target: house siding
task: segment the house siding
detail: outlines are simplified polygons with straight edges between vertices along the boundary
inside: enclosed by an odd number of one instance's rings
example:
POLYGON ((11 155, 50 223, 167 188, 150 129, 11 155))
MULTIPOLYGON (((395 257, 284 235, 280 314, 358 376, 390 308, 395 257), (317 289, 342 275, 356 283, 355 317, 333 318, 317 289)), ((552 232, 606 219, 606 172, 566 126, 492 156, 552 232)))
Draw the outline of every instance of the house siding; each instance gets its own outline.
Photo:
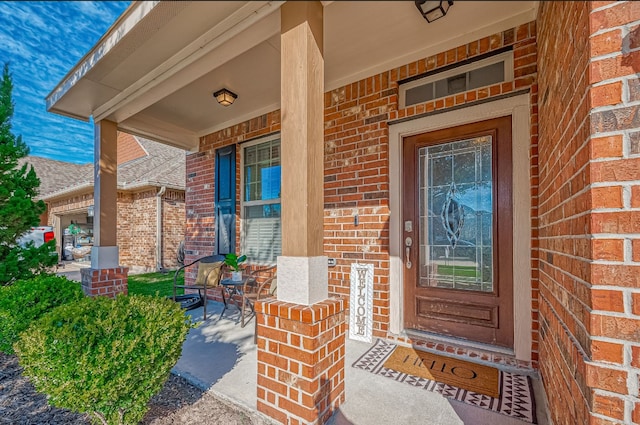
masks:
POLYGON ((640 5, 634 2, 541 2, 538 18, 540 114, 540 164, 539 205, 540 259, 540 370, 549 400, 552 419, 557 424, 605 424, 640 423, 640 403, 638 396, 640 369, 640 311, 637 306, 640 270, 636 235, 640 232, 637 197, 640 170, 636 140, 640 123, 638 108, 638 75, 640 60, 638 28, 640 13, 640 5))
POLYGON ((129 134, 122 132, 118 132, 117 165, 123 164, 129 161, 140 158, 144 157, 148 154, 135 137, 129 134))
MULTIPOLYGON (((528 91, 531 101, 531 136, 530 147, 532 186, 532 218, 537 216, 537 145, 536 24, 531 22, 382 73, 325 93, 324 248, 326 256, 337 259, 337 266, 329 268, 329 291, 331 295, 349 296, 350 265, 354 262, 365 262, 374 264, 374 336, 387 337, 389 332, 390 300, 389 267, 389 121, 416 118, 424 115, 528 91), (438 69, 497 50, 513 46, 515 80, 404 108, 398 110, 398 81, 438 69), (353 224, 357 214, 359 225, 353 224)), ((187 201, 186 250, 187 260, 210 254, 214 245, 214 169, 215 149, 234 143, 239 143, 280 131, 280 111, 275 111, 201 138, 199 152, 187 155, 187 201)), ((536 366, 538 358, 537 281, 537 223, 535 217, 532 223, 532 293, 525 295, 531 298, 533 312, 532 323, 532 362, 525 366, 536 366)), ((240 170, 238 166, 236 183, 239 197, 240 170)), ((239 220, 237 220, 237 246, 239 246, 239 220)), ((505 361, 496 356, 495 361, 505 361)))

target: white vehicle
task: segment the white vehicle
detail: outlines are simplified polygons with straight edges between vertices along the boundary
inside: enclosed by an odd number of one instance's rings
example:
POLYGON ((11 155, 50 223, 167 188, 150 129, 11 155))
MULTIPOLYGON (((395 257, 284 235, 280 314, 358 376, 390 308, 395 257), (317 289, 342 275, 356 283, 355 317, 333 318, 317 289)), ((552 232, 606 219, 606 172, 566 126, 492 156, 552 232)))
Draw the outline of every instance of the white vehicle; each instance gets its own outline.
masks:
POLYGON ((54 239, 54 231, 52 226, 38 226, 36 227, 31 227, 30 231, 27 232, 20 237, 17 241, 20 246, 24 247, 30 242, 34 242, 34 246, 38 247, 54 239))
MULTIPOLYGON (((52 226, 38 226, 34 227, 31 227, 30 231, 23 234, 17 241, 18 245, 25 247, 29 242, 33 242, 35 247, 39 247, 55 238, 54 231, 52 226)), ((56 256, 59 260, 58 252, 53 251, 51 254, 56 256)))

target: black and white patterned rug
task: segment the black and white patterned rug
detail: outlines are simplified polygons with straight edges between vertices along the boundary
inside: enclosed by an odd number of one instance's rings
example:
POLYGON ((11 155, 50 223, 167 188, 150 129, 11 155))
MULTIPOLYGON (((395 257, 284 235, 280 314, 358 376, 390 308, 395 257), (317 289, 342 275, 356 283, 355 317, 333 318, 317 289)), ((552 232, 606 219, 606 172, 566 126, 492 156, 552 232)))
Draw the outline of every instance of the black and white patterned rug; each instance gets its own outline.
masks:
POLYGON ((398 345, 378 339, 373 346, 358 359, 352 366, 375 374, 380 375, 420 388, 478 407, 496 412, 531 423, 536 424, 535 403, 531 381, 529 377, 500 370, 500 396, 495 398, 425 378, 414 376, 384 367, 384 364, 398 345))

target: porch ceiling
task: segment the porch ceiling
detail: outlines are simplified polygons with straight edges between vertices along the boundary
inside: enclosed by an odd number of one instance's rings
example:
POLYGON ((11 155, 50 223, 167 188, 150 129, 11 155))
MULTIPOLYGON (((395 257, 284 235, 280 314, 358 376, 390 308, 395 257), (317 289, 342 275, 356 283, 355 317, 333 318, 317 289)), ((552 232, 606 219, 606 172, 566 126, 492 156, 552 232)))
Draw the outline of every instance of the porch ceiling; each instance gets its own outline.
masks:
MULTIPOLYGON (((279 1, 163 2, 140 2, 133 3, 95 46, 46 98, 48 111, 83 119, 108 119, 116 122, 121 130, 187 149, 197 149, 200 136, 278 108, 280 103, 280 6, 284 3, 279 1), (217 104, 211 93, 224 86, 239 96, 232 106, 226 108, 217 104)), ((325 1, 325 90, 329 90, 374 74, 535 19, 537 1, 455 2, 446 17, 429 24, 421 17, 412 1, 325 1)))

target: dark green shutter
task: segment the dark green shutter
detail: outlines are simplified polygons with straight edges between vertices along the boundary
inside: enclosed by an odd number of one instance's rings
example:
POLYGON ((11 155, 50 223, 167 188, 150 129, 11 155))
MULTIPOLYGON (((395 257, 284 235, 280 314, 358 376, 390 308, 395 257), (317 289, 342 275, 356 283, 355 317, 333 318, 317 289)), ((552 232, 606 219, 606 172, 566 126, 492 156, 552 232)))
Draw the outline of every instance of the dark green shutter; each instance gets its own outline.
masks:
POLYGON ((215 163, 215 252, 218 254, 225 254, 235 252, 235 222, 236 200, 235 190, 236 186, 235 182, 236 174, 236 152, 235 145, 232 145, 216 150, 215 163))

